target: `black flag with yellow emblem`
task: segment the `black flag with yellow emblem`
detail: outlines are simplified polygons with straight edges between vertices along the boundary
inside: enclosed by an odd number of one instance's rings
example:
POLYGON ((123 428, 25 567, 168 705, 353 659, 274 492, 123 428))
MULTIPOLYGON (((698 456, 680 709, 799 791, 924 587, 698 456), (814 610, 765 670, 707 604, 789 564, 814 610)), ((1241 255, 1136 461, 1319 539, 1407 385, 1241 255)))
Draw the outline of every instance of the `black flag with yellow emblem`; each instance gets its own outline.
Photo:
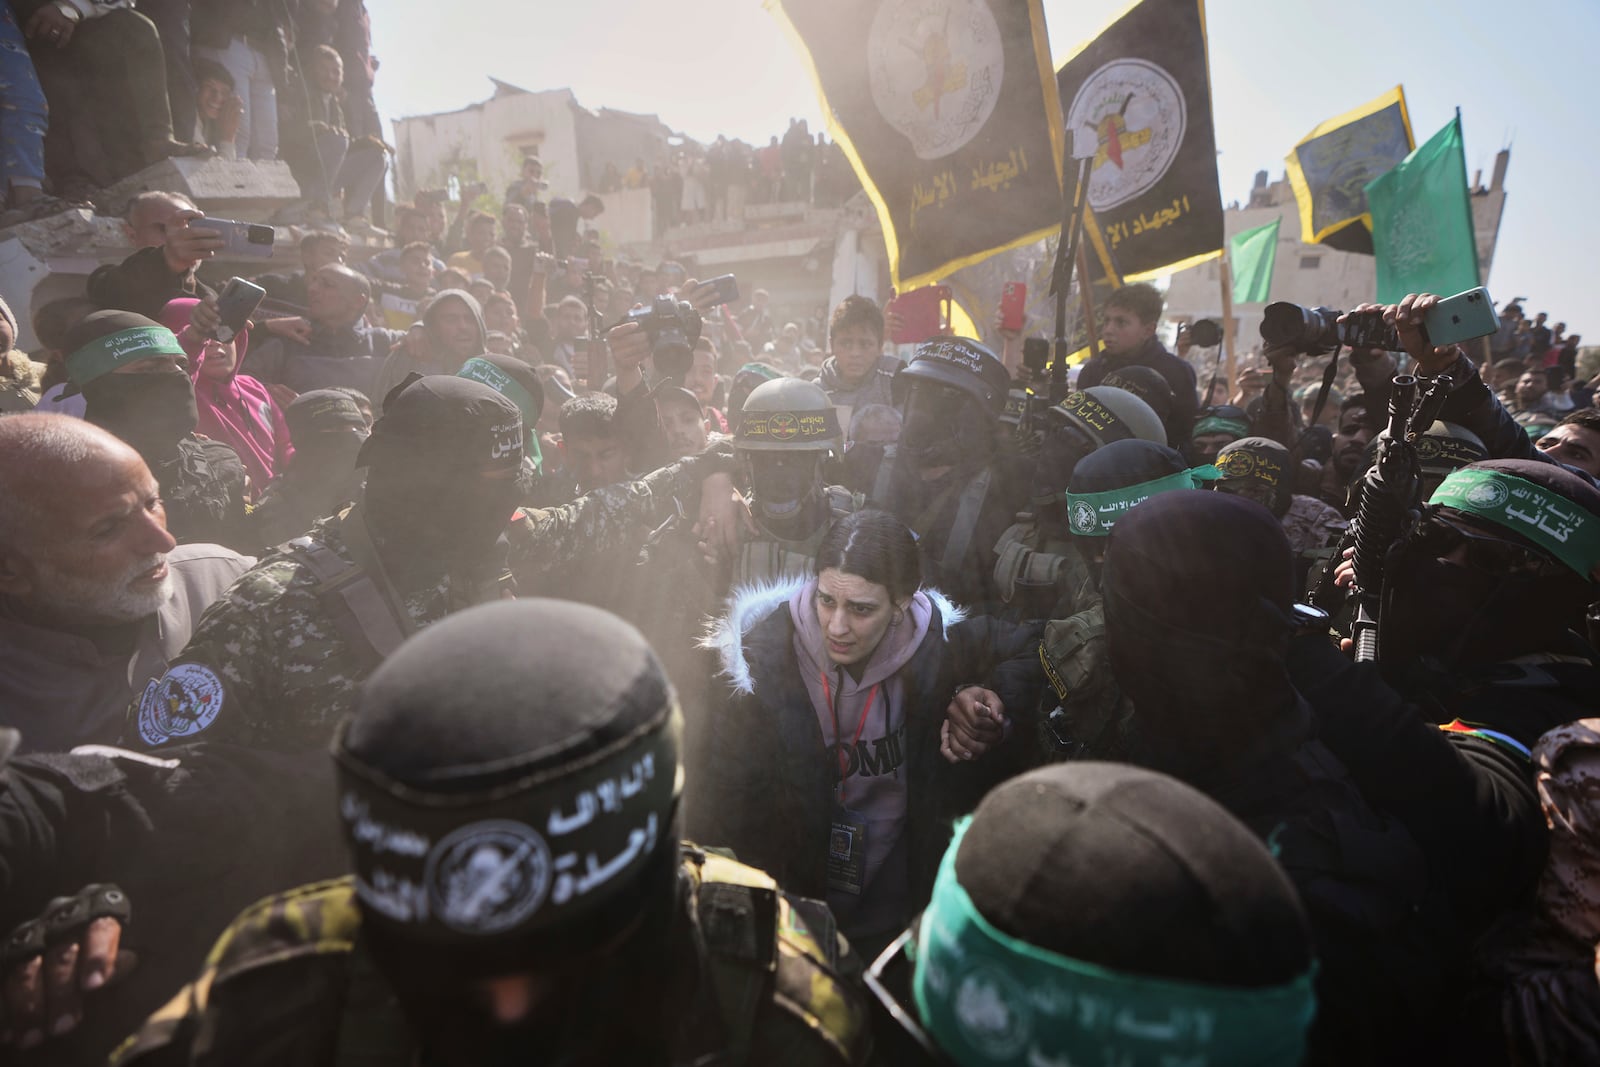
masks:
POLYGON ((1130 280, 1175 270, 1220 254, 1224 243, 1223 209, 1217 173, 1203 0, 1142 0, 1065 63, 1058 72, 1059 96, 1069 138, 1093 138, 1097 146, 1090 166, 1086 238, 1108 272, 1130 280))
POLYGON ((767 0, 767 7, 788 24, 808 62, 833 135, 849 159, 878 213, 888 247, 892 282, 902 291, 929 282, 997 251, 1038 240, 1060 226, 1060 115, 1040 0, 767 0))

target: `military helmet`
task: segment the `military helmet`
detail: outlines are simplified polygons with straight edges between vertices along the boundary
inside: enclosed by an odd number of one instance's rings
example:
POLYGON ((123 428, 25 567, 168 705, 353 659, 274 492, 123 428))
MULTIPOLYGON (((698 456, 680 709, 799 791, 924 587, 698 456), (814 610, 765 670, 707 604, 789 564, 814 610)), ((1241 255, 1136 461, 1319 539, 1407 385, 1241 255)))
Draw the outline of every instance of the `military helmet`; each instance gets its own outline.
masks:
POLYGON ((735 448, 750 451, 842 451, 843 438, 836 410, 821 387, 812 382, 786 377, 765 382, 755 388, 745 400, 735 438, 735 448))
POLYGON ((891 392, 896 406, 903 406, 914 381, 926 380, 950 387, 971 396, 992 416, 997 417, 1003 413, 1012 382, 1003 364, 989 349, 971 339, 955 337, 924 342, 917 347, 910 363, 898 371, 891 383, 891 392))
MULTIPOLYGON (((1480 437, 1470 430, 1457 424, 1440 420, 1435 422, 1414 441, 1420 463, 1424 470, 1441 477, 1453 470, 1490 458, 1489 452, 1480 437)), ((1379 441, 1388 439, 1388 432, 1386 428, 1369 443, 1366 452, 1366 467, 1375 461, 1379 441)))
POLYGON ((1071 393, 1050 410, 1051 417, 1086 433, 1098 447, 1120 440, 1135 439, 1164 444, 1168 441, 1166 431, 1160 418, 1149 404, 1128 391, 1115 387, 1102 385, 1071 393))

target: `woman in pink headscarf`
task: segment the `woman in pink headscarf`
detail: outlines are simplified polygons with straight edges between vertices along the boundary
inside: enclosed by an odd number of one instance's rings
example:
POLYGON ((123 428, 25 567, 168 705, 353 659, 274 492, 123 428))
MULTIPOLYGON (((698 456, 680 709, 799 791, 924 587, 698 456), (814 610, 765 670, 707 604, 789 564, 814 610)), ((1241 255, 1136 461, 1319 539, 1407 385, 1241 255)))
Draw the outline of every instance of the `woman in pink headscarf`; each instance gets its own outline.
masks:
POLYGON ((230 445, 238 454, 250 479, 253 496, 263 490, 291 454, 289 431, 282 412, 262 382, 237 372, 248 349, 248 330, 241 330, 233 341, 225 343, 203 336, 189 326, 196 299, 184 298, 167 302, 160 316, 161 323, 173 331, 190 359, 198 412, 197 432, 230 445))

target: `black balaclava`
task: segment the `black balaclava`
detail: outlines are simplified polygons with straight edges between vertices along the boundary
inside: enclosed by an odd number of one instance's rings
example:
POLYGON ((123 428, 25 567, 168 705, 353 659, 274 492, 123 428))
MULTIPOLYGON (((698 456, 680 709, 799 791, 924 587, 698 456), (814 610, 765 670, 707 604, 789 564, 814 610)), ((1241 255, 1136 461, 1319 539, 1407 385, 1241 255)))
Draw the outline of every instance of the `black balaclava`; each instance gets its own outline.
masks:
POLYGON ((968 470, 981 467, 988 462, 995 448, 995 418, 972 396, 956 387, 937 382, 918 379, 912 380, 899 447, 917 470, 945 466, 968 470))
POLYGON ((176 461, 179 441, 193 432, 198 420, 192 379, 175 361, 183 359, 183 350, 170 330, 142 315, 113 308, 91 313, 72 327, 62 341, 70 381, 85 396, 85 420, 103 427, 134 447, 153 469, 176 461), (116 373, 122 369, 153 357, 165 358, 170 364, 155 373, 116 373))
MULTIPOLYGON (((1385 571, 1380 660, 1392 664, 1410 664, 1425 656, 1448 668, 1502 662, 1523 654, 1559 649, 1567 642, 1567 631, 1582 628, 1584 612, 1596 595, 1592 581, 1555 562, 1538 573, 1495 573, 1445 562, 1438 558, 1439 543, 1432 536, 1427 518, 1402 545, 1385 571)), ((1600 518, 1600 491, 1580 476, 1556 464, 1533 460, 1495 460, 1472 464, 1468 469, 1500 471, 1543 487, 1600 518)), ((1428 508, 1430 513, 1478 532, 1526 548, 1537 548, 1512 530, 1448 507, 1428 508)))
POLYGON ((684 999, 694 994, 697 975, 673 965, 696 957, 681 919, 676 819, 681 791, 681 716, 665 673, 643 637, 627 623, 595 608, 554 600, 525 599, 479 606, 448 617, 408 641, 369 678, 336 742, 341 816, 354 862, 364 937, 423 1047, 423 1062, 491 1067, 532 1062, 665 1064, 684 999), (514 1025, 496 1024, 473 987, 487 978, 523 974, 544 980, 543 999, 514 1025))
POLYGON ((512 401, 482 383, 452 376, 418 377, 392 391, 357 461, 369 469, 361 504, 387 563, 399 570, 433 574, 453 566, 472 567, 485 561, 528 487, 522 475, 524 436, 520 412, 512 401))
POLYGON ((822 461, 826 453, 808 450, 786 451, 750 451, 747 456, 751 485, 758 521, 779 536, 791 540, 801 540, 826 521, 826 502, 823 496, 822 461))
POLYGON ((339 389, 309 390, 297 396, 285 409, 284 416, 294 451, 287 468, 280 476, 284 490, 297 495, 319 515, 328 515, 360 497, 364 477, 355 465, 359 449, 370 433, 364 416, 353 398, 339 389))
POLYGON ((1211 492, 1170 492, 1146 500, 1118 520, 1109 539, 1102 580, 1109 654, 1117 683, 1133 703, 1142 752, 1139 761, 1200 785, 1298 719, 1297 700, 1284 663, 1292 626, 1293 560, 1282 526, 1264 507, 1244 499, 1211 492))
POLYGON ((1216 463, 1224 477, 1213 486, 1217 491, 1247 497, 1269 508, 1276 517, 1283 519, 1291 505, 1294 490, 1292 466, 1288 449, 1278 442, 1262 437, 1246 437, 1225 446, 1219 452, 1216 463))
POLYGON ((197 422, 197 405, 192 381, 184 370, 173 366, 155 373, 106 374, 83 385, 82 392, 86 403, 85 420, 104 428, 129 444, 153 467, 169 464, 176 458, 178 442, 194 432, 197 422))

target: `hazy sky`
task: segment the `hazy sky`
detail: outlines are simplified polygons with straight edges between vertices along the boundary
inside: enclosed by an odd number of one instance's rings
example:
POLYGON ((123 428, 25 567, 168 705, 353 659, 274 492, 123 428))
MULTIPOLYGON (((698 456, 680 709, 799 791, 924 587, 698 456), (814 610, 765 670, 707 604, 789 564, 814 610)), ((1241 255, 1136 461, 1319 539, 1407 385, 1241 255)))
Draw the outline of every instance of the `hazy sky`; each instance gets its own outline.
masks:
MULTIPOLYGON (((1499 302, 1517 294, 1600 342, 1600 315, 1586 315, 1593 298, 1589 257, 1600 242, 1600 212, 1591 211, 1600 156, 1600 124, 1593 116, 1588 65, 1600 51, 1600 2, 1582 0, 1211 0, 1207 15, 1221 186, 1225 203, 1245 198, 1258 168, 1280 176, 1285 153, 1316 124, 1403 82, 1419 144, 1462 109, 1468 172, 1490 171, 1496 150, 1510 144, 1509 196, 1488 287, 1499 302)), ((471 4, 416 0, 369 0, 378 72, 378 105, 386 118, 460 108, 490 95, 489 75, 531 89, 570 87, 583 105, 656 113, 670 126, 703 141, 722 133, 760 144, 786 128, 789 117, 806 117, 817 130, 820 108, 789 39, 758 0, 696 0, 666 4, 641 0, 475 0, 471 4)), ((1044 0, 1051 45, 1058 63, 1128 6, 1124 0, 1044 0)))

